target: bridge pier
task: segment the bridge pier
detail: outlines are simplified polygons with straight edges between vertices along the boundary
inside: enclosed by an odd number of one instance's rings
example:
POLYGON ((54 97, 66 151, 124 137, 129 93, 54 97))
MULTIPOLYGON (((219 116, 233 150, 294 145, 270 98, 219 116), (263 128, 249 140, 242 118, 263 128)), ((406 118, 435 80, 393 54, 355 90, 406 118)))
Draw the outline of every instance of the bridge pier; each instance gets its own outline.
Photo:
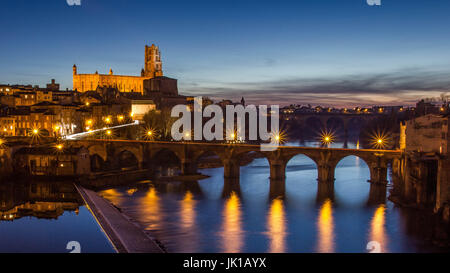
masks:
POLYGON ((335 171, 335 168, 326 162, 321 162, 317 165, 318 169, 318 179, 317 179, 319 183, 332 183, 334 184, 335 179, 334 175, 335 171))
POLYGON ((285 179, 272 179, 271 177, 270 182, 270 191, 269 195, 270 199, 274 199, 279 197, 284 198, 286 189, 285 188, 285 179))
POLYGON ((270 179, 273 180, 285 180, 286 176, 286 168, 287 162, 286 162, 283 160, 275 160, 269 162, 270 166, 270 179))
POLYGON ((378 184, 387 185, 388 181, 387 180, 387 162, 381 158, 384 155, 380 154, 376 154, 376 159, 373 163, 369 165, 370 171, 370 178, 369 182, 373 184, 378 184))
POLYGON ((240 196, 241 193, 240 188, 240 182, 239 178, 225 178, 224 181, 224 186, 222 192, 222 198, 226 198, 230 197, 233 192, 240 196))
POLYGON ((238 161, 239 160, 227 159, 223 161, 224 167, 224 178, 229 179, 239 179, 240 175, 240 165, 238 161))
POLYGON ((369 182, 373 184, 380 184, 385 185, 388 183, 387 178, 387 167, 377 166, 370 168, 370 178, 369 182))
POLYGON ((376 183, 371 183, 370 188, 369 198, 368 201, 368 205, 373 205, 384 204, 386 201, 387 186, 386 184, 376 183))
POLYGON ((197 170, 197 164, 194 162, 190 160, 182 160, 181 165, 181 174, 184 175, 194 175, 198 173, 197 170))
POLYGON ((321 204, 322 203, 327 199, 334 200, 334 181, 318 181, 317 192, 316 202, 321 204))

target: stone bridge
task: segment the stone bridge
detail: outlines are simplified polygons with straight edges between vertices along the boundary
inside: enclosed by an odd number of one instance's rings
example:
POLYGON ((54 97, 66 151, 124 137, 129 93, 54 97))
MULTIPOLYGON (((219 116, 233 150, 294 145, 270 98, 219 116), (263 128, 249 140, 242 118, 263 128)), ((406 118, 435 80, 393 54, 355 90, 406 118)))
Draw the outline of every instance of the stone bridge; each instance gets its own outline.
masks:
POLYGON ((353 113, 294 113, 284 114, 283 112, 282 117, 287 127, 292 127, 303 128, 310 127, 314 124, 322 129, 342 130, 344 139, 348 138, 349 131, 356 126, 358 128, 363 125, 369 121, 385 114, 363 113, 359 114, 353 113))
POLYGON ((240 159, 248 153, 255 152, 268 160, 270 167, 270 180, 274 185, 281 184, 283 189, 286 175, 286 166, 290 159, 297 155, 305 155, 314 161, 318 168, 317 179, 319 184, 333 187, 335 178, 335 168, 342 159, 348 156, 356 156, 365 161, 370 170, 370 183, 381 185, 387 185, 387 169, 389 164, 396 167, 401 165, 402 151, 392 150, 350 149, 280 146, 276 151, 260 151, 260 145, 183 142, 136 141, 124 140, 75 140, 69 142, 73 145, 86 147, 89 151, 91 156, 99 156, 104 161, 112 162, 117 160, 122 152, 128 152, 133 154, 139 164, 139 168, 152 170, 152 166, 158 163, 161 151, 169 151, 179 159, 181 174, 186 175, 197 174, 197 165, 200 158, 207 153, 213 153, 219 157, 224 165, 224 179, 238 179, 240 175, 240 159))

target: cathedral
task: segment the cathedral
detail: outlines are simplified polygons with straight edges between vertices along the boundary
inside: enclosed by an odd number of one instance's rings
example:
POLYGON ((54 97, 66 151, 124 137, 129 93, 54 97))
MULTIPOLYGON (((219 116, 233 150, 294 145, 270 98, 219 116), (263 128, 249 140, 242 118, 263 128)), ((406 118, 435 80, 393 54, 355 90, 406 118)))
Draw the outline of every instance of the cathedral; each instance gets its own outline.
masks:
POLYGON ((106 87, 115 88, 121 92, 137 92, 143 94, 145 90, 143 81, 163 76, 162 65, 159 48, 153 44, 152 46, 145 46, 145 67, 141 72, 141 76, 114 75, 112 69, 110 69, 109 74, 100 74, 97 72, 93 74, 78 74, 77 67, 75 64, 73 67, 73 89, 79 92, 94 91, 99 87, 106 87))

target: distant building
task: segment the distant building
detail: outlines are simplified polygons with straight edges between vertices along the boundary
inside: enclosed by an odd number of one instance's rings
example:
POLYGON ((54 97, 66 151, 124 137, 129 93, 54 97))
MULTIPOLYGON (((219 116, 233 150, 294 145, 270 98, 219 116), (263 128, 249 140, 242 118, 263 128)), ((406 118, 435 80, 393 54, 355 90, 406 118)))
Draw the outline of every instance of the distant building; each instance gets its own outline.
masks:
POLYGON ((56 83, 55 79, 52 79, 50 84, 47 84, 47 90, 55 91, 59 91, 60 89, 60 84, 56 83))
POLYGON ((159 48, 153 44, 152 46, 145 46, 145 67, 141 72, 141 76, 114 75, 112 69, 110 69, 109 74, 100 74, 97 72, 93 74, 79 74, 76 65, 73 66, 73 90, 81 92, 92 91, 97 90, 98 87, 107 87, 116 88, 121 92, 137 92, 144 93, 144 80, 150 79, 163 76, 162 63, 159 48))
POLYGON ((131 103, 131 110, 133 115, 133 119, 136 120, 143 120, 144 115, 150 111, 156 110, 156 106, 154 102, 151 100, 146 99, 142 99, 140 100, 132 100, 131 103))

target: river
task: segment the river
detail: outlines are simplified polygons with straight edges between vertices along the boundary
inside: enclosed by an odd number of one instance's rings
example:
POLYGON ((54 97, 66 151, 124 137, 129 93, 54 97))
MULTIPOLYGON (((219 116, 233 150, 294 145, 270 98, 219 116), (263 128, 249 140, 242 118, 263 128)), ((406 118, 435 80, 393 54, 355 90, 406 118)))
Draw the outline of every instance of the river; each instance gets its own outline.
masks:
MULTIPOLYGON (((412 210, 399 208, 388 200, 374 205, 368 205, 370 185, 367 181, 369 177, 369 170, 365 162, 354 156, 344 158, 337 166, 334 196, 322 200, 317 197, 317 169, 313 161, 305 156, 299 155, 290 160, 287 167, 286 193, 283 199, 270 197, 269 166, 266 159, 258 158, 248 165, 241 168, 240 182, 238 186, 224 188, 223 168, 205 169, 200 172, 211 177, 197 182, 154 182, 146 181, 133 185, 113 188, 101 191, 101 195, 109 200, 139 222, 145 229, 149 231, 171 252, 295 252, 368 252, 368 249, 383 252, 437 252, 449 250, 433 247, 428 239, 431 231, 426 218, 412 210)), ((343 143, 335 143, 333 147, 343 148, 343 143)), ((311 142, 305 146, 317 146, 317 143, 311 142)), ((348 144, 349 148, 355 148, 357 144, 348 144)))
MULTIPOLYGON (((428 216, 411 210, 397 207, 389 201, 369 205, 369 169, 362 159, 352 156, 344 158, 337 166, 334 195, 327 198, 317 198, 317 168, 313 161, 305 156, 299 155, 290 160, 287 167, 286 189, 284 198, 276 198, 270 195, 269 166, 266 159, 260 157, 241 169, 240 183, 224 188, 223 168, 205 169, 200 171, 210 177, 201 181, 185 182, 171 182, 141 181, 130 185, 111 188, 98 192, 135 219, 171 252, 368 252, 367 247, 384 252, 441 252, 450 250, 433 247, 429 240, 432 229, 428 216)), ((0 252, 70 252, 66 245, 72 241, 79 242, 82 252, 115 252, 113 247, 71 183, 0 181, 0 252)), ((343 143, 335 143, 333 147, 343 148, 343 143)), ((313 141, 301 145, 318 146, 313 141)), ((349 144, 349 148, 355 148, 356 144, 349 144)), ((295 142, 288 145, 300 145, 295 142)))

